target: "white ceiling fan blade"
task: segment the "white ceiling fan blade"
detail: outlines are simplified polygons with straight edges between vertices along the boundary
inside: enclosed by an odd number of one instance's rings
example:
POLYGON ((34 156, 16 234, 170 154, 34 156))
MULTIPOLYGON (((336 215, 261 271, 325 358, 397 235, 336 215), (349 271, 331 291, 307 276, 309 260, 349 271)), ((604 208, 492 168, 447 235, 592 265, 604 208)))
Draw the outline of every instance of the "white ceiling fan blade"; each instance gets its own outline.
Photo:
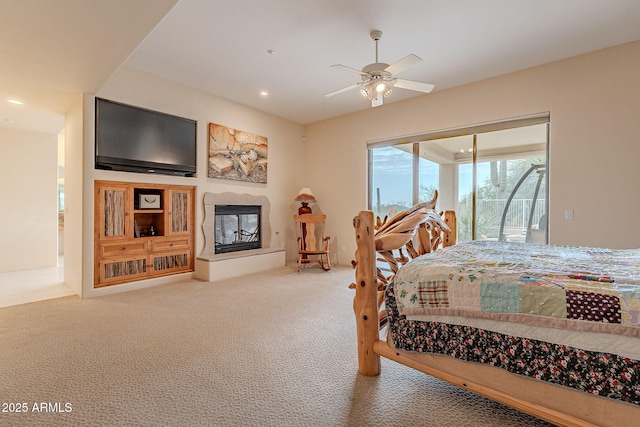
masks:
POLYGON ((326 97, 330 97, 338 94, 355 88, 361 85, 359 84, 361 83, 357 83, 351 85, 335 91, 324 95, 326 97))
POLYGON ((340 64, 335 64, 330 66, 334 68, 340 69, 354 73, 355 73, 362 76, 368 76, 369 74, 353 68, 340 64))
POLYGON ((410 54, 391 65, 385 68, 385 72, 386 71, 393 75, 397 74, 403 71, 413 65, 422 61, 421 58, 413 54, 410 54))
POLYGON ((427 83, 420 82, 402 79, 397 79, 393 85, 400 88, 427 93, 429 93, 434 89, 435 85, 427 83))

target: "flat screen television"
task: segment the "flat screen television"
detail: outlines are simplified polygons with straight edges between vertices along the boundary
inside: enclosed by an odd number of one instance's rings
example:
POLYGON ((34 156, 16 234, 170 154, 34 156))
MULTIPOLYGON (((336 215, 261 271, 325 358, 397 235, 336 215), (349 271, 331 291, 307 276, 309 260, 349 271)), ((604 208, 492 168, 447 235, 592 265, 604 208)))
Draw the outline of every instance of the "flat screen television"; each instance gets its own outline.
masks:
POLYGON ((115 102, 100 98, 95 98, 95 168, 144 173, 153 173, 184 176, 193 176, 196 172, 196 142, 197 138, 196 127, 197 121, 115 102))

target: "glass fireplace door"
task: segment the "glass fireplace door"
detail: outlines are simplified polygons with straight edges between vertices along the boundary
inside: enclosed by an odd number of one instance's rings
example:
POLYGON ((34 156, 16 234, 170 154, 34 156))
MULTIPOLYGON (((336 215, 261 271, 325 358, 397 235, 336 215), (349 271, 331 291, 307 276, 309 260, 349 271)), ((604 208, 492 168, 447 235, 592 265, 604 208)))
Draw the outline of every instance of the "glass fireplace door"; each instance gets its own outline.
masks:
POLYGON ((215 207, 215 253, 223 253, 253 249, 257 249, 261 247, 260 229, 260 206, 249 206, 219 205, 215 207))

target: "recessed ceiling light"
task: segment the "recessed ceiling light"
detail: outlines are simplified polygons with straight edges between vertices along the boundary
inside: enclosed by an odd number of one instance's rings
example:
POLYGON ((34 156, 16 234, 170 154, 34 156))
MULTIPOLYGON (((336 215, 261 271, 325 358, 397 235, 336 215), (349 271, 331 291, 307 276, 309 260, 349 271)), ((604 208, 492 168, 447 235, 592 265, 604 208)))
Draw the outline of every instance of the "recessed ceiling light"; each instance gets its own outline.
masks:
POLYGON ((266 51, 270 54, 274 54, 277 52, 273 49, 269 49, 266 51))
POLYGON ((8 99, 7 102, 14 104, 21 105, 24 103, 22 102, 21 101, 12 99, 8 99))
POLYGON ((260 95, 262 96, 266 96, 264 97, 268 96, 268 92, 266 91, 260 91, 260 95))

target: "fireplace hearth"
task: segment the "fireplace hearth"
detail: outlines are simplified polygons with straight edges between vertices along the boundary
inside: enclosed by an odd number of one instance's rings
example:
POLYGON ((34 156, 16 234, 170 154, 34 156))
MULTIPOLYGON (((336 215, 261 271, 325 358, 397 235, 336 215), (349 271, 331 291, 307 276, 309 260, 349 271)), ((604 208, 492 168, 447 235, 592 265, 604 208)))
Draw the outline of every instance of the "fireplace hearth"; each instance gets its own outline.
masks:
POLYGON ((215 238, 215 253, 217 254, 248 250, 261 248, 261 206, 249 205, 214 205, 215 216, 214 220, 215 238))

